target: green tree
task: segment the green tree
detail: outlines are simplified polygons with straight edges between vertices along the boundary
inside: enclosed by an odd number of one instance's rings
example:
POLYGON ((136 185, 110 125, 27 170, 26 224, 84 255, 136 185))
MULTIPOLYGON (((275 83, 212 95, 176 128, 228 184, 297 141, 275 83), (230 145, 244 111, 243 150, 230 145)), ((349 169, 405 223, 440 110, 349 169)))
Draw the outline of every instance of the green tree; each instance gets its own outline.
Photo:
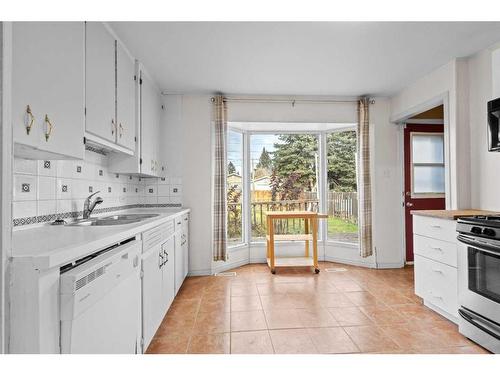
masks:
POLYGON ((227 169, 227 173, 228 175, 232 174, 236 174, 237 173, 236 169, 234 165, 231 161, 229 161, 227 169))
POLYGON ((356 174, 356 154, 357 140, 355 131, 345 131, 341 132, 330 133, 327 138, 328 178, 329 189, 341 192, 356 191, 357 187, 356 174))
POLYGON ((268 151, 263 146, 262 152, 260 156, 259 160, 256 166, 256 169, 262 168, 263 169, 271 170, 272 168, 272 160, 270 155, 268 151))
POLYGON ((278 135, 279 142, 274 144, 275 150, 273 153, 273 166, 278 177, 285 181, 283 188, 287 186, 294 191, 295 196, 295 188, 299 187, 303 190, 312 191, 316 183, 316 155, 318 151, 318 146, 317 137, 313 135, 291 134, 278 135))

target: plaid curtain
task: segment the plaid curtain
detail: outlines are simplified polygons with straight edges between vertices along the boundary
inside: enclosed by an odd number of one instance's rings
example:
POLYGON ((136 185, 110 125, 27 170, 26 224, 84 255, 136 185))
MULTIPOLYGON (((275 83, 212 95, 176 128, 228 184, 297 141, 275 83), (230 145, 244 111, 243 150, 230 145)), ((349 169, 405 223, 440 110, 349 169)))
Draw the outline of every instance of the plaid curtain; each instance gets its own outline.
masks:
POLYGON ((226 261, 227 235, 226 221, 227 215, 226 175, 227 167, 227 112, 226 103, 223 96, 218 95, 214 99, 214 106, 215 144, 214 163, 213 218, 213 257, 214 261, 226 261))
POLYGON ((359 228, 360 248, 360 257, 367 257, 373 254, 372 238, 372 211, 371 190, 370 167, 369 127, 369 98, 361 98, 358 103, 357 147, 358 151, 357 155, 358 159, 358 185, 359 215, 358 224, 359 228))

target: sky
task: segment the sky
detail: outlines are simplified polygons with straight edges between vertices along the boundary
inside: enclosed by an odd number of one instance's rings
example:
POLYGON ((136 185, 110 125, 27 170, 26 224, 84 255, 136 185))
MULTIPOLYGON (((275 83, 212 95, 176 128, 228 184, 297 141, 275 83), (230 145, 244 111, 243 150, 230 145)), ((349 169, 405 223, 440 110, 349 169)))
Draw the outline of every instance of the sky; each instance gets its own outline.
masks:
MULTIPOLYGON (((269 152, 275 151, 274 143, 278 142, 278 135, 270 134, 255 134, 250 137, 250 152, 253 165, 257 164, 264 147, 269 152)), ((228 133, 228 162, 231 161, 235 167, 239 174, 241 174, 242 168, 242 145, 243 138, 241 133, 236 132, 229 130, 228 133)))

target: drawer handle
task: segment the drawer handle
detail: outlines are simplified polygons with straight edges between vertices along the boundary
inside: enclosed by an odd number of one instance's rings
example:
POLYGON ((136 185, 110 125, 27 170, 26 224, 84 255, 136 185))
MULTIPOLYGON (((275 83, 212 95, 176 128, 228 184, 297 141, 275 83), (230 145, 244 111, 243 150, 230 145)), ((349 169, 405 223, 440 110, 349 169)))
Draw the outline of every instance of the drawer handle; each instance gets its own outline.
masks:
POLYGON ((442 248, 434 246, 429 246, 431 249, 441 252, 443 251, 442 248))
POLYGON ((28 135, 29 135, 34 122, 34 115, 33 115, 31 110, 30 105, 27 105, 26 111, 26 115, 28 124, 26 126, 26 131, 28 135))
POLYGON ((435 294, 431 291, 429 291, 429 294, 434 298, 438 299, 443 300, 443 297, 439 295, 433 295, 435 294))
POLYGON ((441 228, 441 226, 439 225, 434 224, 436 225, 429 225, 433 228, 436 228, 437 229, 441 228))
POLYGON ((443 271, 439 269, 432 269, 432 271, 436 273, 443 274, 443 271))
POLYGON ((48 142, 53 129, 53 126, 47 114, 45 116, 45 122, 46 126, 45 137, 46 141, 48 142))

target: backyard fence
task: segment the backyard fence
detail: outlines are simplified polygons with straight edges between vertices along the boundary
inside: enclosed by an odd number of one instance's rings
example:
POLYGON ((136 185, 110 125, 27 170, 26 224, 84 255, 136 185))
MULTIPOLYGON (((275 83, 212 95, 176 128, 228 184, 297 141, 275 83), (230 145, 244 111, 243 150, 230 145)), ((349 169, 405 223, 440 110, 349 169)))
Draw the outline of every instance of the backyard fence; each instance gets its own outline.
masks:
POLYGON ((358 223, 358 201, 357 192, 342 192, 328 191, 328 213, 330 216, 337 217, 349 222, 354 223, 358 223))

